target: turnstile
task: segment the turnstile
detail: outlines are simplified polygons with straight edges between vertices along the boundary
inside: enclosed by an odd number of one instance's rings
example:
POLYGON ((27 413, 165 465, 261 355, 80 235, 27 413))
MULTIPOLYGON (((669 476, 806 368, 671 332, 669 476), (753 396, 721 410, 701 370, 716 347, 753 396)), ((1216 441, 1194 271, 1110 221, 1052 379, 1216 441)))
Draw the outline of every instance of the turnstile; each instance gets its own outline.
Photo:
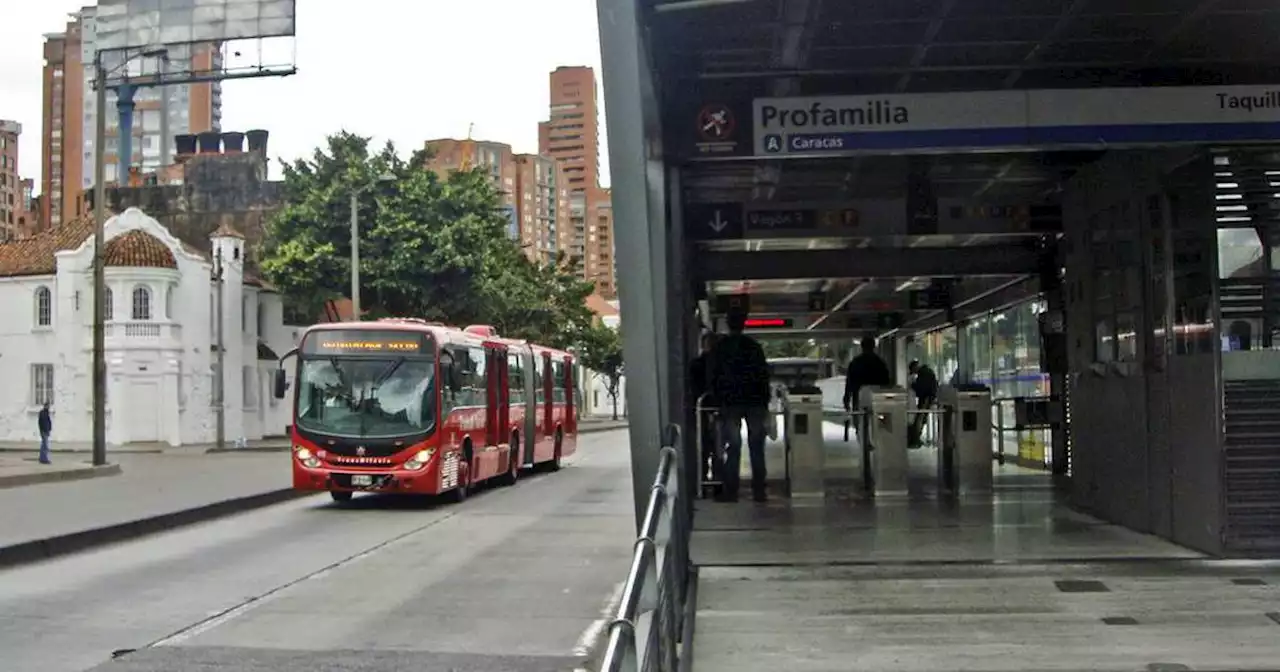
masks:
POLYGON ((859 409, 864 411, 862 427, 865 433, 858 434, 862 445, 863 475, 868 491, 878 497, 907 495, 909 469, 907 447, 908 416, 907 411, 909 394, 906 389, 893 387, 873 388, 864 387, 860 392, 859 409))
POLYGON ((826 448, 823 433, 822 393, 812 394, 787 393, 784 404, 790 496, 794 499, 825 497, 826 448))
POLYGON ((944 385, 939 391, 939 403, 946 411, 943 424, 943 435, 938 456, 939 487, 960 495, 991 493, 993 488, 992 401, 990 389, 958 388, 944 385))

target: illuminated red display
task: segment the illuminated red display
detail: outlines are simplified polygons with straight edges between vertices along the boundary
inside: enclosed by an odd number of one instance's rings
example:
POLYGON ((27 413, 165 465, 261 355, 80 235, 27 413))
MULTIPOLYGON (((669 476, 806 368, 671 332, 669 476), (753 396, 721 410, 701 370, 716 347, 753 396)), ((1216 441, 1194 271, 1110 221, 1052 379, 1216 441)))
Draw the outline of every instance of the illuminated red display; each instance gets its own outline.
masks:
POLYGON ((783 318, 757 318, 753 319, 747 319, 745 322, 745 328, 787 328, 791 326, 791 320, 783 318))

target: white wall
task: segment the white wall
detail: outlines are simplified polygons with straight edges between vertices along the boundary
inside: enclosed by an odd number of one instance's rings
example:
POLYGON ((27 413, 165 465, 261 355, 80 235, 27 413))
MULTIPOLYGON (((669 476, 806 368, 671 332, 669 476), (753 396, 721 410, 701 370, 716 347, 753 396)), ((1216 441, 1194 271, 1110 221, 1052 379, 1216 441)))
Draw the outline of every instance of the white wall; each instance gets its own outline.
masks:
MULTIPOLYGON (((105 278, 112 295, 112 320, 106 324, 107 392, 107 440, 112 444, 151 441, 176 445, 213 442, 216 430, 213 400, 214 353, 212 262, 187 248, 154 220, 133 208, 106 222, 106 239, 139 228, 166 244, 174 256, 178 269, 109 267, 105 278), (132 291, 143 286, 150 292, 150 320, 132 320, 132 291)), ((0 390, 0 441, 35 441, 38 436, 35 420, 38 409, 33 403, 32 364, 54 364, 54 440, 61 442, 90 442, 92 437, 92 283, 92 239, 75 249, 56 253, 56 275, 30 278, 0 278, 0 303, 10 307, 11 318, 0 323, 0 374, 14 384, 0 390), (53 326, 36 327, 35 290, 40 286, 50 286, 55 297, 53 326)), ((229 441, 281 434, 288 421, 288 409, 271 401, 270 382, 275 363, 257 362, 258 306, 262 304, 263 339, 280 355, 292 347, 293 333, 282 324, 283 309, 278 295, 242 284, 243 239, 221 238, 214 241, 227 258, 224 272, 227 418, 226 435, 229 441), (245 366, 249 366, 250 406, 246 409, 245 366), (242 325, 241 302, 248 320, 242 325)))

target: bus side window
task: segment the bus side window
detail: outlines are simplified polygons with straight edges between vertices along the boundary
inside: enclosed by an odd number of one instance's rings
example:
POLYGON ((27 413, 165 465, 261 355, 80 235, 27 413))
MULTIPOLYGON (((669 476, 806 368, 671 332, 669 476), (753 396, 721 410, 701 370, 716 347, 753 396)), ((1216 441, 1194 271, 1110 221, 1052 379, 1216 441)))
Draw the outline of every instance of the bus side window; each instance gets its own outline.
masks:
POLYGON ((440 366, 440 374, 441 380, 439 386, 441 390, 441 417, 447 416, 454 409, 461 405, 459 398, 464 393, 461 388, 456 389, 452 381, 457 380, 461 381, 462 354, 452 347, 447 346, 443 349, 449 356, 442 359, 440 366))
POLYGON ((509 403, 514 405, 524 403, 525 399, 524 388, 524 378, 521 366, 521 359, 519 355, 509 355, 508 385, 509 403))
POLYGON ((566 385, 564 363, 558 359, 552 362, 552 370, 553 401, 556 403, 565 403, 567 399, 566 396, 566 385))
POLYGON ((544 383, 546 373, 544 361, 540 354, 535 354, 533 359, 534 363, 535 395, 537 403, 546 403, 546 399, 544 383))
POLYGON ((481 348, 468 348, 471 371, 471 400, 470 405, 477 407, 484 407, 488 405, 487 386, 487 360, 485 350, 481 348))

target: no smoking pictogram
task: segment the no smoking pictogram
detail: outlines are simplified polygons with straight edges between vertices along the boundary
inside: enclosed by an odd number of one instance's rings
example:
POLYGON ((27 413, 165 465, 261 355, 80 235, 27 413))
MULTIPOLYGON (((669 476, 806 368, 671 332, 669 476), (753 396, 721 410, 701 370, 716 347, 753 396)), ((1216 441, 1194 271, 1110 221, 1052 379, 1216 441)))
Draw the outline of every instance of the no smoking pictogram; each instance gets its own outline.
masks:
POLYGON ((705 107, 700 111, 697 122, 699 135, 706 141, 717 142, 723 142, 731 139, 736 128, 736 120, 732 112, 727 106, 720 104, 713 104, 705 107))

